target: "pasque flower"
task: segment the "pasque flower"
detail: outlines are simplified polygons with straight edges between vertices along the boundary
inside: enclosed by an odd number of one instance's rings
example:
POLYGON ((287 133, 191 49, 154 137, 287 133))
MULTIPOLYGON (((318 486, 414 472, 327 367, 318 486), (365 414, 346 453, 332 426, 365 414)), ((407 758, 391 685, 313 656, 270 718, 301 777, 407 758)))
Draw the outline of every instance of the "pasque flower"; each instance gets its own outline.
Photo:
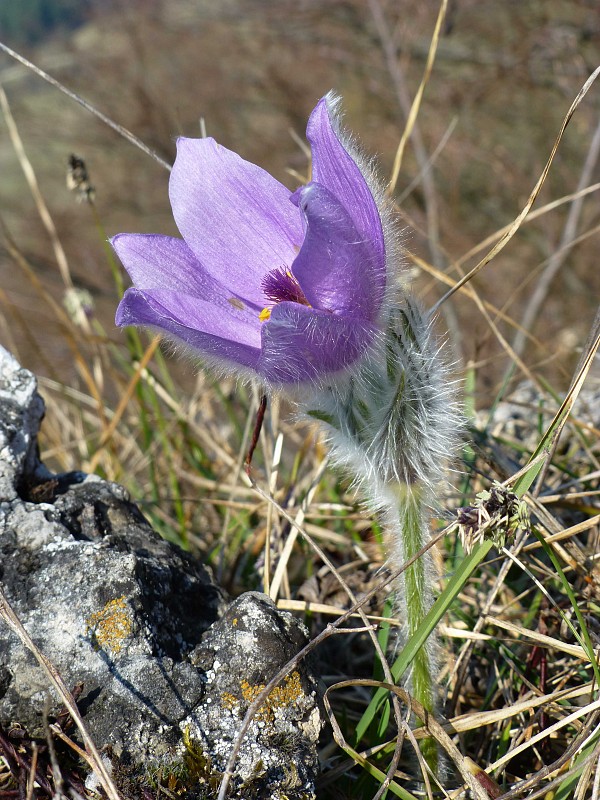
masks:
POLYGON ((360 360, 378 332, 386 286, 386 251, 378 204, 351 145, 339 131, 334 100, 329 95, 318 102, 308 121, 307 136, 312 152, 312 181, 292 193, 265 171, 209 139, 180 138, 168 189, 174 217, 182 238, 159 235, 119 234, 111 241, 135 285, 126 292, 117 310, 116 324, 151 326, 199 352, 208 362, 240 374, 255 375, 271 386, 318 382, 360 360))
MULTIPOLYGON (((153 326, 199 352, 205 361, 238 374, 259 377, 267 387, 290 388, 304 384, 304 391, 294 392, 298 414, 317 420, 327 433, 334 461, 350 473, 372 507, 379 512, 389 533, 390 564, 395 568, 408 563, 395 585, 398 618, 403 621, 399 641, 418 635, 432 602, 433 570, 431 553, 417 558, 429 540, 429 514, 462 420, 429 315, 411 299, 398 279, 402 265, 395 248, 394 226, 372 175, 339 127, 332 97, 322 98, 311 114, 306 131, 312 154, 312 181, 292 193, 270 175, 209 139, 180 139, 169 187, 173 214, 182 238, 153 235, 120 234, 111 241, 135 284, 125 293, 117 312, 117 324, 153 326)), ((437 659, 433 638, 419 649, 402 681, 427 711, 435 711, 437 659)), ((436 745, 430 741, 423 746, 431 767, 438 769, 436 745)))

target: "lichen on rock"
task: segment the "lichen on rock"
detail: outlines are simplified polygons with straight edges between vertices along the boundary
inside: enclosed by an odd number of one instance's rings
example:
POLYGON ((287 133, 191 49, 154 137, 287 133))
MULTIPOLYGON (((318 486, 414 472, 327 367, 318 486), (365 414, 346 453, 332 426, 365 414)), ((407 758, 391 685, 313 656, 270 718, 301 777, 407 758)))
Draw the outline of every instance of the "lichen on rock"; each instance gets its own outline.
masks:
MULTIPOLYGON (((265 595, 249 591, 232 603, 191 654, 189 659, 205 673, 206 690, 194 713, 181 722, 190 739, 210 754, 215 769, 223 771, 248 707, 280 669, 291 660, 307 640, 304 628, 291 614, 279 611, 265 595)), ((256 785, 270 787, 271 798, 312 798, 314 794, 313 777, 317 768, 316 746, 322 726, 318 703, 318 687, 309 665, 302 661, 270 692, 252 720, 236 765, 232 798, 255 797, 256 785)))
MULTIPOLYGON (((77 703, 96 745, 111 752, 114 777, 124 796, 140 796, 140 791, 173 784, 179 796, 215 797, 223 768, 249 699, 307 641, 303 626, 289 614, 279 611, 265 596, 249 593, 227 607, 224 593, 214 584, 208 570, 189 554, 159 538, 122 487, 82 472, 52 475, 39 460, 36 437, 45 410, 34 379, 8 352, 0 348, 0 582, 9 602, 40 650, 52 661, 68 686, 84 685, 77 703), (228 690, 239 699, 239 707, 226 709, 221 699, 228 690)), ((249 798, 313 798, 317 765, 316 744, 321 725, 314 677, 303 662, 270 697, 263 717, 243 741, 231 796, 249 798), (289 743, 294 742, 294 768, 290 771, 289 743)), ((32 735, 42 735, 42 717, 47 696, 52 697, 54 716, 63 704, 52 692, 46 674, 0 618, 0 725, 21 725, 32 735)))

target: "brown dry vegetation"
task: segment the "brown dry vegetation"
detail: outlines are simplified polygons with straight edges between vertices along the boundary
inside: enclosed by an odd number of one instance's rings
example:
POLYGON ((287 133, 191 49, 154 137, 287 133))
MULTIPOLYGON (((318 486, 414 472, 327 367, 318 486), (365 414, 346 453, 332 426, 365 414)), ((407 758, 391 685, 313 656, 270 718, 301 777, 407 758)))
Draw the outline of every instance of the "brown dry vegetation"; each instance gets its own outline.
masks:
MULTIPOLYGON (((389 41, 383 42, 366 0, 318 2, 163 2, 118 2, 69 37, 62 36, 35 49, 33 59, 171 161, 177 134, 197 135, 201 116, 209 133, 292 186, 298 182, 286 170, 306 171, 305 156, 288 131, 302 136, 307 115, 317 99, 332 87, 343 96, 347 122, 360 136, 366 150, 379 156, 382 174, 388 176, 410 102, 420 81, 438 6, 437 2, 381 3, 389 41)), ((458 275, 454 262, 517 215, 539 175, 569 103, 595 64, 600 36, 600 23, 595 2, 476 2, 465 0, 451 4, 433 72, 418 119, 419 155, 409 146, 397 187, 408 247, 452 277, 458 275), (427 181, 418 176, 440 145, 427 181)), ((76 283, 92 290, 100 318, 110 325, 115 299, 106 260, 88 209, 76 207, 64 187, 65 161, 72 151, 85 157, 97 189, 97 206, 106 231, 173 231, 166 191, 167 173, 53 89, 3 57, 0 77, 65 247, 76 283)), ((586 334, 600 287, 596 238, 586 236, 567 255, 532 329, 545 346, 528 348, 528 363, 563 387, 572 361, 568 358, 586 334)), ((525 226, 506 251, 473 282, 482 296, 520 321, 548 258, 557 250, 570 206, 564 206, 525 226)), ((20 170, 5 132, 0 140, 0 203, 8 229, 36 264, 46 284, 59 298, 62 286, 20 170)), ((458 300, 448 317, 454 347, 463 362, 484 360, 478 391, 487 404, 507 363, 472 302, 458 300)), ((598 118, 597 93, 586 102, 570 125, 538 205, 575 191, 598 118)), ((17 313, 42 315, 36 338, 62 376, 70 363, 51 320, 36 303, 5 255, 0 255, 1 283, 17 313)), ((592 197, 585 202, 576 235, 587 234, 598 222, 597 205, 592 197)), ((432 303, 446 287, 424 275, 420 286, 432 303)), ((49 369, 29 346, 21 345, 25 362, 37 370, 49 369)))
MULTIPOLYGON (((67 254, 74 284, 90 290, 95 304, 93 336, 63 321, 19 268, 21 253, 52 297, 61 303, 65 285, 0 117, 0 215, 8 233, 0 250, 0 340, 41 376, 50 407, 42 441, 49 464, 61 469, 90 468, 129 485, 163 533, 203 553, 230 592, 268 586, 283 607, 298 609, 306 599, 330 607, 308 619, 315 634, 348 599, 337 580, 286 522, 283 511, 251 490, 239 475, 257 400, 248 389, 215 384, 194 366, 169 361, 173 384, 161 359, 136 372, 141 350, 112 325, 118 295, 102 241, 118 231, 174 233, 164 168, 35 76, 2 57, 0 73, 19 130, 67 254), (87 204, 77 204, 64 185, 67 158, 72 151, 85 158, 96 190, 97 218, 87 204), (140 379, 129 404, 118 407, 131 375, 140 379)), ((136 0, 117 0, 73 34, 57 37, 26 54, 171 161, 177 134, 198 135, 201 117, 209 134, 294 187, 308 167, 299 138, 315 101, 332 87, 343 96, 347 122, 389 178, 410 105, 422 78, 439 4, 433 0, 296 0, 136 0)), ((433 303, 488 250, 498 232, 516 218, 540 175, 570 103, 598 62, 600 24, 596 0, 496 2, 492 0, 457 0, 449 6, 435 63, 394 193, 405 232, 406 262, 426 303, 433 303)), ((483 766, 499 763, 495 774, 506 790, 534 773, 537 790, 548 776, 536 771, 568 754, 556 768, 576 770, 569 751, 593 714, 544 736, 548 727, 593 700, 591 666, 564 618, 573 618, 571 587, 596 645, 598 598, 596 515, 600 440, 596 399, 568 430, 549 470, 528 501, 541 537, 567 532, 565 546, 555 550, 568 578, 564 580, 533 537, 525 535, 510 550, 517 563, 498 551, 464 587, 446 619, 443 680, 460 750, 483 766), (526 702, 544 696, 543 714, 526 702)), ((578 208, 567 201, 525 223, 505 249, 442 309, 461 375, 467 373, 476 408, 489 408, 511 367, 511 388, 526 375, 564 395, 594 317, 600 294, 597 193, 591 192, 578 208), (523 364, 518 367, 498 333, 511 343, 522 320, 531 334, 520 347, 523 364), (472 289, 487 306, 488 320, 472 297, 472 289)), ((284 508, 319 543, 357 594, 381 581, 383 550, 379 528, 358 510, 344 483, 320 475, 323 452, 309 429, 291 424, 275 403, 257 452, 257 475, 284 508), (275 459, 277 436, 284 437, 280 466, 275 459)), ((535 449, 559 402, 539 392, 520 394, 521 422, 487 427, 467 461, 452 508, 472 503, 476 492, 514 473, 535 449)), ((594 85, 570 123, 534 210, 598 181, 599 87, 594 85)), ((320 649, 325 683, 372 675, 373 652, 365 636, 334 636, 320 649)), ((374 797, 377 788, 348 760, 324 775, 320 797, 374 797)), ((370 697, 355 686, 337 704, 350 736, 370 697)), ((460 546, 449 536, 439 558, 444 587, 463 562, 460 546)), ((335 768, 343 757, 328 740, 323 747, 324 766, 335 768)), ((579 798, 597 796, 592 772, 581 780, 579 798)), ((386 591, 381 590, 367 610, 380 615, 386 591)))

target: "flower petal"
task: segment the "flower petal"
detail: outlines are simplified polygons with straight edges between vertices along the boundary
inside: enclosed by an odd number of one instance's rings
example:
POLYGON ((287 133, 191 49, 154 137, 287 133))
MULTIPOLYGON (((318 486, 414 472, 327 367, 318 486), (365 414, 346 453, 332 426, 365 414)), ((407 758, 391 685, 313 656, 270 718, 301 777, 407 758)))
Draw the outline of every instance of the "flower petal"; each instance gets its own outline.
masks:
POLYGON ((329 190, 317 183, 311 183, 294 194, 291 199, 298 204, 305 217, 307 228, 304 243, 292 267, 292 271, 311 306, 338 314, 359 317, 371 321, 376 320, 383 298, 385 283, 385 269, 372 242, 363 238, 358 232, 347 210, 329 190))
POLYGON ((358 231, 366 240, 370 241, 383 263, 385 259, 385 247, 382 226, 377 204, 361 170, 340 139, 336 122, 333 117, 333 100, 328 96, 321 99, 311 114, 307 127, 307 138, 311 146, 312 156, 312 177, 314 181, 323 185, 332 192, 348 211, 358 231))
POLYGON ((364 354, 376 334, 374 328, 366 322, 336 315, 290 302, 282 302, 273 308, 270 319, 264 324, 262 332, 262 351, 256 370, 266 380, 274 384, 297 383, 308 381, 323 381, 328 374, 343 369, 364 354))
POLYGON ((206 271, 226 286, 259 305, 264 300, 260 281, 271 269, 291 265, 302 242, 303 234, 301 220, 289 199, 290 191, 262 169, 216 143, 212 138, 198 139, 180 138, 169 185, 169 192, 174 218, 185 241, 201 261, 206 271))
POLYGON ((136 325, 152 327, 164 332, 207 356, 247 368, 256 369, 260 353, 259 348, 244 340, 240 327, 230 320, 224 320, 218 309, 207 303, 202 303, 203 308, 194 310, 195 319, 191 320, 187 318, 190 303, 198 304, 198 300, 189 298, 178 308, 178 314, 187 319, 184 324, 168 307, 173 303, 180 303, 182 297, 177 293, 162 293, 155 290, 151 293, 132 288, 126 291, 118 307, 115 321, 118 326, 136 325), (202 329, 189 325, 198 326, 202 317, 202 329), (206 311, 206 317, 201 312, 206 311))
MULTIPOLYGON (((253 347, 260 347, 261 324, 258 316, 231 306, 227 307, 223 302, 216 303, 212 300, 203 299, 160 288, 153 288, 149 290, 139 290, 137 288, 126 291, 125 295, 131 300, 130 292, 137 292, 164 318, 189 328, 253 347)), ((122 302, 117 311, 117 324, 123 324, 118 319, 122 302)), ((124 324, 138 324, 129 321, 124 324)))
POLYGON ((201 264, 183 240, 167 236, 148 234, 119 234, 111 239, 111 243, 136 287, 143 290, 158 288, 179 292, 192 296, 206 299, 212 302, 221 302, 225 299, 230 303, 250 305, 253 312, 260 308, 246 301, 238 295, 234 295, 204 270, 201 264))

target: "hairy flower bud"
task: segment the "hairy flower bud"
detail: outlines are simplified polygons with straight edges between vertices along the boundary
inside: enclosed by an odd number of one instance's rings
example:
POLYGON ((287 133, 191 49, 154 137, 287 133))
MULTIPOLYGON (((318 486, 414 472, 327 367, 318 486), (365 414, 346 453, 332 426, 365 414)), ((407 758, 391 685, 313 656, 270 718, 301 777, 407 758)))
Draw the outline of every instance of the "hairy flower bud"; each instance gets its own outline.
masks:
POLYGON ((448 380, 447 369, 432 331, 431 320, 410 297, 402 295, 387 310, 387 323, 384 331, 372 344, 361 361, 340 381, 332 381, 316 390, 305 402, 305 414, 323 422, 336 460, 357 478, 375 508, 381 505, 381 494, 398 484, 408 486, 419 484, 432 492, 454 451, 461 423, 454 385, 448 380))

